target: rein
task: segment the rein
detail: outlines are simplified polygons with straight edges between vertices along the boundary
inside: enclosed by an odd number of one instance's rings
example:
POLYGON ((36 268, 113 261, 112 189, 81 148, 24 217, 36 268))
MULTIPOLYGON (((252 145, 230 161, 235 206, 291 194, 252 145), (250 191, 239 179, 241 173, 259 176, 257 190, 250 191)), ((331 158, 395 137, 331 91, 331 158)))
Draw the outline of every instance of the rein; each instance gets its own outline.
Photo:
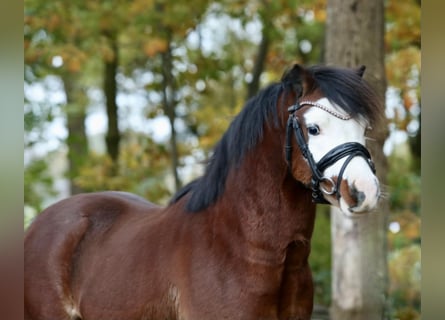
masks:
POLYGON ((348 142, 340 145, 332 149, 323 156, 317 164, 310 151, 297 116, 296 112, 304 106, 309 105, 319 108, 331 114, 340 119, 345 120, 352 119, 349 115, 343 115, 315 102, 309 101, 303 101, 299 103, 291 106, 288 109, 290 114, 287 123, 285 147, 285 154, 289 169, 291 171, 292 162, 292 145, 291 140, 293 131, 298 145, 302 154, 309 164, 312 173, 311 182, 312 198, 315 203, 326 204, 330 203, 325 199, 323 194, 331 195, 335 194, 338 201, 340 197, 340 185, 343 178, 343 174, 347 166, 352 159, 357 156, 363 157, 370 167, 373 173, 375 173, 375 167, 371 159, 370 153, 362 144, 355 142, 348 142), (325 169, 344 157, 348 157, 343 164, 340 170, 336 183, 331 179, 322 175, 325 169), (323 182, 327 182, 332 185, 328 190, 319 184, 323 182))

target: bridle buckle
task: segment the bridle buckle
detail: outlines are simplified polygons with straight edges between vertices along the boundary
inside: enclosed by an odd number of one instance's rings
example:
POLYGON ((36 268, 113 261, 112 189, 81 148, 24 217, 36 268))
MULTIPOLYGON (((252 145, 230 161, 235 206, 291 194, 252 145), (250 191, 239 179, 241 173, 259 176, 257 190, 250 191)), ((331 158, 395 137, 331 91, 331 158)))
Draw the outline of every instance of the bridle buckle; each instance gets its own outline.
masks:
POLYGON ((319 187, 322 192, 327 195, 332 195, 337 192, 337 188, 336 185, 332 179, 328 177, 324 177, 320 180, 319 185, 319 187), (328 190, 324 185, 325 183, 329 183, 330 184, 330 188, 328 190))

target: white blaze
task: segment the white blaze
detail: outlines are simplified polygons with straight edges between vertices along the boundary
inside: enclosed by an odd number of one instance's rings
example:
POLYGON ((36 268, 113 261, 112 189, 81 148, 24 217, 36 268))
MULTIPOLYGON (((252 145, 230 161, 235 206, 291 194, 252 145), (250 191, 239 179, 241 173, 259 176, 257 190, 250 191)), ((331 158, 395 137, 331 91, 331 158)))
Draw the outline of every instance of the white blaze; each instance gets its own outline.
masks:
MULTIPOLYGON (((305 112, 304 117, 306 126, 317 125, 320 129, 320 134, 314 136, 308 135, 308 145, 316 163, 332 149, 341 144, 349 142, 357 142, 365 146, 365 135, 366 123, 363 121, 358 121, 354 119, 347 120, 343 120, 335 116, 328 112, 316 107, 312 107, 305 112)), ((352 159, 347 166, 343 174, 343 180, 347 181, 350 188, 354 186, 358 192, 362 192, 365 196, 364 200, 358 207, 350 208, 344 199, 341 197, 339 205, 343 212, 349 215, 353 212, 359 212, 372 209, 376 206, 379 195, 379 191, 378 180, 371 170, 366 160, 359 156, 352 159)), ((331 178, 339 175, 342 166, 347 157, 344 157, 325 170, 324 176, 331 178)), ((316 102, 340 114, 346 114, 343 110, 329 102, 325 97, 316 101, 316 102)))

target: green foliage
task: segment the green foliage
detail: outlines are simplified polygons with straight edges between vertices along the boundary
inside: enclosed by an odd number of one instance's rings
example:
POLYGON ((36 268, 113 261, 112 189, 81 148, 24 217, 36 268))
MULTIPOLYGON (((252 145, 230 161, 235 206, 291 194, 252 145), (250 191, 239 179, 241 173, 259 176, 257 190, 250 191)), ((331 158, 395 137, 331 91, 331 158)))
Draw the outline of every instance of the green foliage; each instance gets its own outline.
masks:
POLYGON ((389 295, 392 312, 395 318, 403 320, 420 319, 420 286, 421 276, 420 272, 421 266, 420 251, 421 253, 420 240, 421 236, 420 231, 421 226, 420 213, 420 193, 421 193, 419 172, 412 169, 413 158, 408 151, 408 147, 401 145, 389 158, 390 169, 388 177, 391 212, 389 223, 399 227, 388 232, 388 243, 389 295))
POLYGON ((420 178, 419 173, 412 170, 413 166, 412 167, 413 158, 409 153, 405 145, 400 145, 389 158, 389 162, 391 169, 388 175, 388 181, 390 188, 389 192, 391 209, 394 210, 402 210, 406 209, 412 211, 413 213, 420 214, 421 179, 420 178))
POLYGON ((49 197, 57 195, 53 185, 54 181, 54 177, 49 170, 48 165, 46 159, 40 159, 32 162, 29 165, 25 167, 24 174, 24 204, 38 211, 43 210, 42 205, 43 201, 49 197))
MULTIPOLYGON (((415 109, 420 106, 420 72, 421 68, 420 27, 420 1, 412 0, 403 1, 389 0, 386 4, 385 12, 386 16, 385 48, 386 52, 385 64, 386 74, 388 85, 396 89, 400 100, 399 104, 404 112, 398 112, 392 121, 394 127, 404 131, 409 131, 409 125, 414 120, 420 121, 420 117, 415 109)), ((420 134, 420 127, 418 130, 410 133, 412 135, 420 134)), ((420 142, 417 150, 420 154, 420 142)))
POLYGON ((170 159, 166 146, 160 144, 156 144, 152 139, 132 133, 128 133, 122 143, 118 163, 114 163, 107 154, 102 155, 93 152, 80 170, 79 176, 75 178, 75 182, 87 192, 101 191, 106 190, 118 190, 130 192, 137 194, 155 203, 165 204, 173 192, 166 182, 167 170, 170 159))
POLYGON ((412 244, 401 249, 391 252, 389 256, 389 275, 391 280, 390 283, 390 300, 395 318, 403 320, 420 319, 421 284, 421 249, 419 244, 412 244))
POLYGON ((311 253, 309 261, 312 270, 314 285, 314 294, 315 304, 329 306, 331 299, 331 236, 330 215, 329 206, 318 206, 317 211, 313 236, 311 243, 311 253))
POLYGON ((416 132, 409 129, 409 125, 414 121, 420 122, 420 114, 416 109, 420 104, 420 1, 412 0, 404 1, 390 0, 385 2, 386 10, 386 29, 385 38, 386 60, 386 72, 388 84, 397 90, 399 97, 399 105, 404 112, 399 111, 391 121, 393 127, 409 133, 411 144, 409 149, 405 144, 398 147, 389 158, 388 192, 391 211, 389 222, 393 229, 388 232, 388 240, 389 294, 393 317, 402 320, 420 319, 420 196, 421 192, 420 169, 420 125, 416 132))

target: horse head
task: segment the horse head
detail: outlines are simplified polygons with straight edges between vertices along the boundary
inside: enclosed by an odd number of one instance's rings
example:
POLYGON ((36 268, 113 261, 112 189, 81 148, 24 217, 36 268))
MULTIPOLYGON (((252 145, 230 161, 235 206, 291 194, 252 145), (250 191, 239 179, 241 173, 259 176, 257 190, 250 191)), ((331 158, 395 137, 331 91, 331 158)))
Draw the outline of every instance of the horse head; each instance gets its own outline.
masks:
POLYGON ((356 70, 326 67, 314 67, 306 69, 296 64, 290 71, 284 74, 282 81, 286 94, 282 102, 288 105, 285 160, 294 178, 312 189, 314 202, 328 203, 338 207, 348 216, 373 210, 377 205, 380 194, 379 183, 370 154, 365 146, 367 129, 378 120, 381 109, 378 98, 363 78, 364 66, 356 70))

